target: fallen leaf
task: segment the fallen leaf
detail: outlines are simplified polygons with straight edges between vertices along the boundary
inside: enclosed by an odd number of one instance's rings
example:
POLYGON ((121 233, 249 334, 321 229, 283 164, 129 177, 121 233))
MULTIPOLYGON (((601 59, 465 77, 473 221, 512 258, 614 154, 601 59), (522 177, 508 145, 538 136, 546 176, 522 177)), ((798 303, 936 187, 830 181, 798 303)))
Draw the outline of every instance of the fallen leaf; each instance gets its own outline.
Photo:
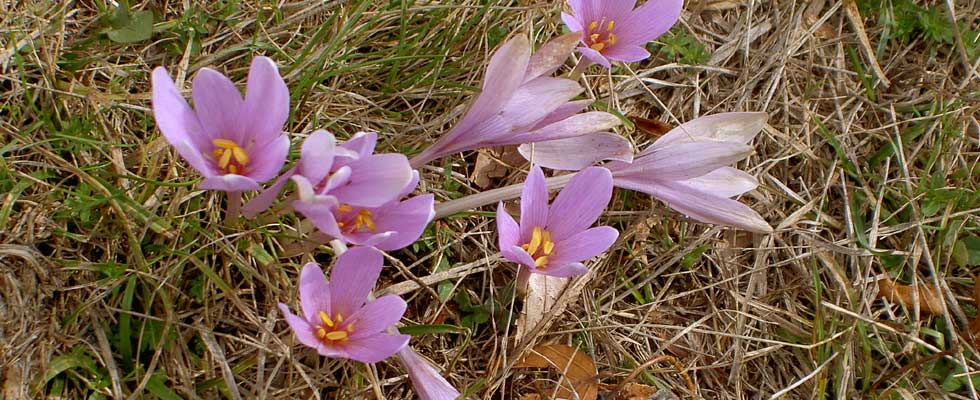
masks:
POLYGON ((635 126, 637 131, 653 138, 657 138, 665 134, 671 130, 674 126, 656 119, 645 118, 633 116, 628 116, 628 118, 635 126))
POLYGON ((492 149, 486 149, 479 151, 475 163, 471 179, 480 189, 485 189, 491 186, 493 179, 500 178, 507 176, 511 166, 520 166, 526 161, 519 153, 516 146, 506 146, 492 149))
MULTIPOLYGON (((568 285, 569 279, 534 273, 530 275, 526 291, 524 305, 518 318, 514 341, 521 343, 527 334, 535 329, 545 318, 548 313, 555 307, 562 292, 568 285)), ((563 310, 554 310, 558 313, 563 310)))
POLYGON ((570 346, 558 344, 550 345, 540 345, 533 348, 525 358, 516 364, 513 368, 546 368, 550 367, 562 372, 564 379, 559 382, 559 387, 554 398, 594 400, 598 397, 598 372, 594 362, 588 355, 570 346), (562 384, 567 381, 575 392, 574 395, 562 384))
MULTIPOLYGON (((913 296, 913 286, 898 284, 887 278, 878 281, 878 298, 884 298, 890 301, 899 303, 908 309, 913 309, 915 303, 913 296)), ((919 308, 922 312, 934 315, 941 315, 943 312, 943 301, 937 289, 932 285, 919 284, 917 287, 919 308)))
POLYGON ((650 386, 631 382, 624 385, 617 398, 617 400, 650 400, 654 399, 661 400, 676 400, 679 398, 669 391, 650 386))

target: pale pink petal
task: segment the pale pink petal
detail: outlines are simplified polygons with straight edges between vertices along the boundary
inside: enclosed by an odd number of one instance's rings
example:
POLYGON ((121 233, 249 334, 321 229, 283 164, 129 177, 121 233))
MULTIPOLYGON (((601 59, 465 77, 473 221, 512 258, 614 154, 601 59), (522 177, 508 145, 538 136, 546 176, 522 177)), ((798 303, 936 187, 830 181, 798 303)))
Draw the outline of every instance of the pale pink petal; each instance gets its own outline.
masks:
POLYGON ((457 124, 455 128, 440 141, 454 141, 455 137, 470 129, 473 124, 486 119, 491 115, 499 111, 517 89, 523 81, 530 55, 530 46, 526 37, 522 35, 518 35, 503 44, 492 56, 488 64, 482 91, 461 121, 457 124))
MULTIPOLYGON (((331 196, 314 196, 311 201, 297 200, 292 203, 295 210, 307 218, 322 232, 336 239, 341 239, 343 236, 338 226, 333 212, 338 205, 335 198, 331 196)), ((294 182, 297 182, 297 176, 293 176, 294 182)))
POLYGON ((558 170, 578 170, 590 166, 599 161, 614 160, 629 162, 633 159, 632 147, 628 140, 621 136, 613 133, 599 132, 574 137, 544 141, 520 145, 519 152, 524 158, 543 167, 558 170))
MULTIPOLYGON (((635 0, 601 0, 601 16, 606 18, 606 21, 614 21, 614 32, 616 32, 618 27, 627 20, 627 18, 633 10, 636 2, 635 0)), ((647 3, 654 2, 663 1, 665 0, 648 0, 647 3)), ((602 27, 603 31, 606 28, 602 27)))
POLYGON ((677 181, 677 183, 698 191, 711 194, 720 197, 733 197, 755 189, 759 184, 757 180, 751 175, 737 169, 730 167, 723 167, 698 177, 681 181, 677 181))
POLYGON ((682 124, 671 130, 642 152, 641 155, 652 151, 656 149, 679 143, 688 143, 708 140, 719 141, 726 141, 747 144, 764 128, 768 115, 762 112, 731 112, 710 115, 698 118, 682 124))
POLYGON ((325 130, 317 130, 308 137, 303 143, 301 149, 301 174, 311 182, 320 182, 328 175, 333 166, 336 142, 333 135, 325 130))
POLYGON ((426 227, 435 216, 434 205, 434 196, 430 194, 417 196, 387 207, 376 212, 377 217, 375 222, 379 231, 391 231, 396 232, 373 245, 379 249, 387 251, 394 251, 409 246, 420 238, 426 227))
POLYGON ((234 174, 226 174, 224 175, 218 175, 207 177, 200 183, 199 188, 207 190, 215 190, 229 192, 240 192, 258 190, 262 187, 254 180, 248 177, 234 174))
POLYGON ((531 268, 531 271, 535 273, 557 277, 570 277, 582 275, 588 272, 588 268, 582 263, 574 262, 575 263, 570 263, 558 265, 549 265, 543 268, 531 268))
POLYGON ((287 305, 279 302, 278 307, 284 316, 285 320, 300 342, 301 343, 314 349, 319 347, 321 343, 316 337, 312 326, 304 319, 291 313, 287 305))
POLYGON ((363 207, 378 207, 393 200, 413 178, 413 172, 406 157, 402 154, 390 153, 384 153, 362 158, 349 164, 351 171, 350 180, 345 184, 330 190, 330 194, 336 196, 340 202, 363 207))
POLYGON ((382 361, 393 355, 398 351, 407 345, 411 335, 395 334, 386 334, 382 333, 371 336, 357 339, 352 339, 345 343, 343 350, 346 354, 347 358, 357 361, 368 363, 374 363, 382 361))
POLYGON ((579 33, 578 38, 580 40, 584 38, 585 32, 585 27, 583 27, 581 22, 573 16, 562 11, 561 15, 561 19, 565 24, 569 31, 574 33, 577 32, 579 33))
POLYGON ((547 223, 547 229, 551 234, 552 240, 558 242, 586 229, 596 221, 610 201, 613 187, 612 176, 609 170, 599 167, 590 167, 576 174, 569 183, 556 197, 550 208, 547 223))
POLYGON ((210 68, 202 68, 195 77, 192 84, 192 94, 194 101, 194 108, 202 127, 210 137, 231 139, 237 143, 243 144, 241 120, 241 115, 244 105, 244 101, 239 90, 230 79, 210 68))
MULTIPOLYGON (((176 146, 177 143, 185 142, 191 145, 177 150, 186 160, 191 153, 198 153, 198 159, 202 151, 207 151, 211 145, 211 139, 200 125, 197 115, 189 106, 163 67, 156 67, 152 73, 152 103, 153 113, 157 126, 169 143, 176 146)), ((198 166, 191 164, 194 168, 204 173, 198 166)))
POLYGON ((535 260, 522 247, 514 245, 509 248, 501 248, 501 255, 506 259, 510 261, 533 269, 535 266, 535 260))
POLYGON ((183 141, 171 142, 171 144, 183 159, 206 178, 221 174, 222 172, 216 170, 213 162, 205 159, 201 152, 196 148, 190 142, 181 140, 183 141))
POLYGON ((679 18, 683 4, 682 0, 649 0, 638 8, 634 10, 622 21, 616 20, 616 30, 619 41, 638 45, 642 45, 655 39, 667 31, 676 23, 679 18))
POLYGON ((646 193, 664 202, 669 206, 693 219, 703 222, 731 226, 755 232, 769 233, 773 230, 760 215, 747 206, 734 200, 698 191, 676 182, 666 182, 660 183, 645 181, 636 181, 630 178, 622 179, 616 178, 616 186, 646 193))
POLYGON ((374 335, 385 330, 399 322, 407 308, 407 304, 403 299, 396 295, 386 295, 367 303, 361 308, 345 319, 348 325, 353 327, 350 338, 352 340, 374 335))
POLYGON ((305 265, 301 271, 299 281, 299 286, 300 304, 306 321, 315 321, 319 320, 318 314, 321 310, 332 315, 330 291, 331 289, 327 281, 323 272, 318 264, 312 262, 305 265))
POLYGON ((607 59, 625 62, 634 62, 643 60, 649 57, 651 53, 641 46, 623 43, 625 44, 612 46, 608 49, 604 49, 602 53, 607 59))
POLYGON ((543 172, 539 166, 532 166, 523 187, 520 204, 521 208, 520 223, 520 236, 521 240, 528 240, 534 227, 544 227, 548 219, 549 211, 548 202, 549 196, 543 172))
POLYGON ((534 127, 530 130, 535 130, 570 117, 586 109, 594 101, 586 99, 587 100, 579 100, 568 102, 558 107, 544 118, 536 123, 534 127))
POLYGON ((371 155, 374 151, 377 143, 378 135, 374 132, 358 132, 348 140, 339 146, 351 151, 357 158, 363 158, 371 155))
POLYGON ((406 370, 420 400, 455 400, 461 395, 432 365, 421 357, 409 346, 405 346, 396 354, 406 370))
POLYGON ((383 266, 383 256, 379 251, 371 247, 355 247, 337 257, 335 265, 331 274, 330 288, 331 304, 334 314, 340 313, 345 316, 350 316, 365 303, 368 295, 376 284, 383 266))
POLYGON ((618 236, 618 231, 612 227, 606 226, 599 226, 582 231, 555 244, 553 255, 549 257, 549 262, 558 265, 588 260, 601 254, 608 250, 616 240, 618 236))
POLYGON ((616 176, 636 176, 640 175, 657 180, 684 180, 701 176, 721 167, 732 164, 745 158, 753 151, 752 147, 740 143, 712 141, 702 141, 693 143, 681 143, 663 147, 659 147, 653 151, 634 158, 633 162, 627 167, 616 171, 616 176))
POLYGON ((538 77, 552 75, 559 67, 565 63, 581 39, 582 36, 578 29, 552 39, 540 47, 530 58, 524 81, 527 82, 538 77))
MULTIPOLYGON (((585 46, 582 46, 577 48, 582 54, 587 59, 606 68, 612 67, 610 61, 599 52, 585 46)), ((584 60, 579 61, 584 63, 584 60)))
POLYGON ((600 132, 609 130, 621 124, 621 120, 613 114, 599 111, 594 111, 574 115, 554 123, 535 130, 523 135, 516 135, 510 140, 511 144, 517 144, 573 137, 596 132, 600 132))
POLYGON ((259 213, 269 208, 278 197, 279 194, 288 181, 295 173, 298 168, 292 167, 277 178, 277 180, 269 187, 253 198, 241 208, 242 215, 249 219, 253 218, 259 213))
POLYGON ((262 145, 276 139, 282 134, 285 123, 289 115, 289 93, 286 85, 279 73, 276 65, 270 58, 260 56, 253 59, 249 70, 242 121, 243 127, 249 134, 245 136, 255 141, 255 145, 262 145))
POLYGON ((251 158, 245 172, 247 176, 259 182, 265 182, 271 179, 277 175, 285 164, 289 151, 290 144, 289 139, 285 134, 268 143, 260 148, 253 148, 248 151, 251 158))
POLYGON ((521 130, 530 128, 539 121, 543 119, 583 91, 582 87, 576 82, 561 78, 541 77, 526 83, 516 90, 501 112, 487 122, 488 127, 483 129, 490 135, 511 135, 521 130), (502 122, 499 127, 494 126, 495 118, 502 122))
POLYGON ((496 220, 498 232, 498 247, 501 249, 508 249, 514 246, 520 245, 520 227, 510 214, 507 212, 503 202, 499 202, 496 214, 496 220))

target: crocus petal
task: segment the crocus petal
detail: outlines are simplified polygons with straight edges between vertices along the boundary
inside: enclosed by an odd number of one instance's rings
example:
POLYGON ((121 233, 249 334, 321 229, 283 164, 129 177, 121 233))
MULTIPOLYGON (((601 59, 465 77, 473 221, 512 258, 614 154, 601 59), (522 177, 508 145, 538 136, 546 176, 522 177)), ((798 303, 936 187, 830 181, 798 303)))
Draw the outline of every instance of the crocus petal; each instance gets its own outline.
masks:
POLYGON ((618 41, 626 43, 633 43, 641 45, 653 40, 669 30, 679 18, 683 4, 683 0, 659 0, 649 1, 634 10, 622 21, 616 21, 618 41))
MULTIPOLYGON (((336 221, 333 210, 339 205, 332 196, 315 196, 311 201, 297 200, 292 203, 295 210, 307 218, 322 232, 336 239, 341 239, 343 236, 336 221)), ((294 182, 298 181, 294 175, 294 182)))
POLYGON ((652 145, 639 154, 643 155, 656 149, 680 143, 687 143, 707 140, 726 141, 747 144, 764 128, 769 114, 762 112, 730 112, 710 115, 698 118, 682 124, 676 127, 661 137, 652 145))
POLYGON ((207 68, 202 68, 195 77, 192 84, 192 94, 194 101, 194 108, 203 129, 211 138, 225 138, 233 140, 237 143, 243 144, 241 124, 241 112, 244 105, 244 101, 239 90, 230 79, 214 70, 207 68))
POLYGON ((343 348, 347 357, 353 360, 368 363, 374 363, 382 361, 393 355, 398 351, 407 345, 411 335, 395 334, 382 334, 384 333, 348 341, 343 348))
POLYGON ((660 183, 616 178, 616 186, 646 193, 664 202, 669 206, 693 219, 704 222, 731 226, 755 232, 766 233, 772 232, 771 226, 757 213, 747 206, 734 200, 697 191, 681 184, 676 182, 666 182, 660 183))
POLYGON ((204 157, 198 149, 193 147, 193 144, 187 141, 170 142, 176 150, 191 166, 205 177, 209 177, 221 174, 221 172, 215 170, 212 163, 204 159, 204 157))
POLYGON ((259 182, 265 182, 271 179, 277 175, 284 165, 289 152, 289 148, 290 144, 289 139, 286 135, 282 135, 258 149, 254 148, 250 151, 251 159, 246 170, 246 174, 250 177, 259 182))
MULTIPOLYGON (((601 14, 608 21, 615 21, 616 25, 618 26, 626 20, 631 12, 633 12, 636 1, 634 0, 603 0, 598 3, 601 3, 601 14)), ((662 0, 653 0, 652 2, 658 2, 662 0)), ((648 0, 647 3, 651 2, 648 0)))
POLYGON ((553 256, 549 257, 550 262, 558 265, 587 260, 599 255, 608 250, 618 237, 618 231, 612 227, 606 226, 599 226, 582 231, 555 244, 553 256))
MULTIPOLYGON (((193 150, 198 153, 209 148, 211 139, 201 127, 196 113, 191 109, 169 76, 165 68, 157 66, 152 73, 152 105, 154 118, 159 129, 163 134, 167 141, 173 145, 180 142, 186 142, 192 146, 185 147, 184 151, 193 150)), ((186 159, 187 155, 178 148, 179 153, 186 159)), ((199 167, 194 167, 200 171, 199 167)))
POLYGON ((548 189, 545 183, 544 174, 540 167, 534 165, 531 169, 525 182, 522 191, 520 206, 521 206, 520 225, 520 236, 523 241, 529 238, 534 227, 544 227, 548 219, 549 212, 548 201, 548 189))
POLYGON ((417 196, 387 207, 376 212, 377 217, 375 222, 379 231, 391 231, 395 233, 374 244, 379 250, 394 251, 409 246, 420 238, 426 227, 435 216, 434 205, 434 195, 430 194, 417 196))
POLYGON ((413 177, 412 170, 406 157, 402 154, 386 153, 362 158, 349 164, 351 171, 349 183, 331 190, 331 194, 337 197, 340 202, 365 207, 377 207, 393 200, 397 195, 413 177))
POLYGON ((270 58, 260 56, 253 59, 249 70, 242 121, 244 129, 251 133, 250 137, 259 145, 270 142, 281 135, 286 121, 289 115, 289 94, 288 89, 275 64, 270 58))
POLYGON ((632 163, 625 168, 615 172, 617 176, 631 176, 644 175, 657 180, 682 180, 694 178, 708 173, 714 170, 734 163, 748 156, 754 150, 750 146, 734 142, 702 141, 693 143, 682 143, 656 149, 644 155, 635 157, 632 163))
POLYGON ((419 174, 417 170, 412 170, 412 177, 409 182, 395 198, 402 198, 411 194, 418 185, 420 178, 419 174))
POLYGON ((452 149, 458 151, 490 145, 515 144, 520 143, 517 139, 526 135, 515 135, 528 130, 583 90, 576 82, 567 79, 557 78, 541 77, 523 85, 517 90, 499 113, 489 118, 479 125, 479 129, 471 134, 455 143, 452 149))
POLYGON ((378 137, 376 132, 358 132, 344 143, 340 146, 351 151, 359 158, 363 158, 369 156, 374 152, 378 137))
POLYGON ((328 313, 332 312, 331 305, 330 286, 327 282, 323 272, 318 264, 312 262, 305 265, 301 271, 299 281, 299 291, 301 308, 306 321, 314 321, 318 320, 318 314, 320 310, 328 313))
POLYGON ((526 266, 532 269, 535 267, 535 260, 522 247, 514 245, 508 248, 501 248, 501 255, 506 259, 512 262, 526 266))
POLYGON ((320 182, 328 175, 333 166, 335 150, 335 139, 332 134, 324 130, 317 130, 308 137, 302 144, 301 151, 302 175, 307 178, 310 182, 320 182))
POLYGON ((612 176, 609 170, 599 167, 591 167, 576 174, 569 183, 557 196, 553 202, 548 214, 547 229, 551 234, 552 240, 560 241, 586 229, 594 223, 608 205, 611 198, 613 185, 612 176))
POLYGON ((492 56, 488 64, 481 93, 459 125, 464 125, 464 121, 468 119, 476 121, 482 121, 501 108, 524 81, 524 77, 531 54, 530 46, 526 37, 522 35, 518 35, 503 44, 492 56))
POLYGON ((588 47, 582 46, 577 48, 582 54, 586 58, 604 67, 608 68, 612 67, 610 61, 599 52, 592 49, 588 47))
POLYGON ((519 245, 520 237, 520 227, 510 214, 507 212, 503 202, 499 202, 498 205, 496 215, 496 220, 498 232, 498 247, 501 249, 509 249, 510 247, 519 245))
POLYGON ((557 277, 570 277, 582 275, 588 272, 588 268, 582 263, 575 262, 573 263, 550 265, 544 268, 530 269, 535 273, 557 277))
POLYGON ((241 214, 250 219, 255 217, 259 213, 269 208, 278 196, 281 191, 290 178, 296 173, 297 168, 293 167, 288 170, 278 177, 276 181, 269 187, 253 198, 241 208, 241 214))
POLYGON ((574 29, 571 33, 565 34, 550 40, 539 48, 530 58, 526 74, 523 80, 526 82, 541 76, 548 76, 554 73, 569 57, 581 39, 580 29, 574 29))
POLYGON ((355 247, 337 257, 336 263, 331 274, 330 291, 332 311, 346 316, 350 316, 365 303, 368 295, 376 283, 383 265, 383 256, 379 251, 371 247, 355 247))
POLYGON ((308 321, 291 313, 287 305, 279 302, 278 307, 284 316, 285 320, 300 342, 305 345, 314 348, 319 347, 321 343, 316 337, 311 326, 308 321))
POLYGON ((297 194, 300 201, 307 202, 313 202, 316 198, 317 194, 314 189, 313 183, 311 182, 303 176, 294 174, 291 178, 297 186, 297 194))
POLYGON ((677 183, 698 191, 711 194, 720 197, 725 197, 730 198, 755 189, 759 184, 757 180, 751 175, 740 170, 730 167, 722 167, 699 177, 681 181, 677 181, 677 183))
POLYGON ((214 190, 230 192, 240 192, 258 190, 261 188, 258 182, 246 176, 231 174, 225 174, 208 177, 203 180, 199 186, 199 188, 207 190, 214 190))
MULTIPOLYGON (((347 184, 350 180, 353 172, 350 166, 346 165, 333 171, 331 175, 330 174, 319 193, 324 194, 329 193, 337 188, 347 184)), ((335 158, 335 162, 339 162, 340 158, 335 158)))
POLYGON ((461 395, 434 367, 420 356, 409 346, 406 346, 397 353, 399 360, 405 368, 414 387, 418 398, 422 400, 455 400, 461 395))
POLYGON ((613 114, 597 111, 593 111, 574 115, 549 125, 540 128, 523 135, 516 135, 509 140, 510 144, 516 144, 549 140, 578 136, 596 132, 607 131, 621 124, 621 120, 613 114))
POLYGON ((587 99, 568 102, 558 107, 535 125, 531 130, 535 130, 570 117, 586 109, 593 101, 587 99))
POLYGON ((613 46, 605 50, 602 53, 606 58, 623 62, 634 62, 643 60, 649 57, 650 53, 644 48, 640 46, 628 44, 613 46))
POLYGON ((579 136, 520 145, 518 152, 526 159, 547 168, 559 170, 579 170, 600 161, 613 160, 628 162, 632 161, 633 155, 632 147, 628 140, 621 136, 613 133, 601 132, 579 136))
POLYGON ((367 303, 353 314, 349 316, 348 323, 353 326, 353 331, 350 336, 351 340, 372 336, 383 331, 399 322, 407 308, 406 302, 400 297, 396 295, 386 295, 367 303))
POLYGON ((561 19, 565 24, 569 31, 575 33, 580 33, 577 37, 580 41, 585 30, 581 23, 573 16, 562 11, 561 15, 561 19))
POLYGON ((569 0, 569 4, 573 14, 580 23, 581 26, 586 26, 589 21, 598 20, 598 14, 601 10, 601 5, 597 5, 594 0, 569 0))

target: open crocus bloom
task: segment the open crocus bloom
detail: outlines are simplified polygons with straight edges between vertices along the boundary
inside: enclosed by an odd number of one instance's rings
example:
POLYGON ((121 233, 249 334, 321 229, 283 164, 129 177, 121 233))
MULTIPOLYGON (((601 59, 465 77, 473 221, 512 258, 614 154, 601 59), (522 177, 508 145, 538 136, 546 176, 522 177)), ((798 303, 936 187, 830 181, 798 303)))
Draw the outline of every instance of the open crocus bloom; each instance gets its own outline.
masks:
POLYGON ((531 170, 524 185, 521 197, 520 225, 507 213, 502 202, 498 204, 497 223, 501 253, 508 260, 526 266, 530 272, 559 277, 566 277, 584 274, 588 269, 581 263, 606 251, 616 240, 618 233, 615 229, 607 226, 589 228, 599 217, 611 198, 613 184, 610 172, 605 168, 591 167, 577 173, 549 207, 548 200, 548 191, 541 168, 535 165, 531 170))
POLYGON ((605 166, 611 170, 615 186, 645 193, 665 202, 670 207, 694 219, 704 222, 732 226, 751 231, 767 233, 773 230, 760 215, 750 208, 730 198, 755 189, 759 184, 753 176, 729 166, 751 154, 753 148, 747 144, 765 125, 768 114, 756 112, 733 112, 701 117, 676 127, 638 154, 630 164, 618 162, 609 163, 605 166))
POLYGON ((288 137, 282 132, 289 113, 289 95, 288 90, 274 63, 267 57, 255 57, 249 71, 245 98, 228 78, 211 69, 203 68, 197 74, 192 83, 193 110, 188 104, 163 67, 157 67, 152 74, 152 108, 157 125, 167 140, 190 165, 206 178, 199 186, 203 189, 237 192, 260 189, 259 184, 275 177, 285 163, 289 147, 288 137))
POLYGON ((300 342, 315 349, 323 356, 349 359, 369 363, 382 361, 406 346, 409 340, 409 335, 386 333, 403 315, 407 307, 406 302, 396 295, 387 295, 368 302, 368 296, 376 283, 383 265, 383 257, 378 250, 368 247, 352 248, 338 257, 332 273, 331 280, 327 282, 321 269, 316 263, 309 263, 302 269, 299 281, 299 292, 302 317, 291 313, 287 305, 279 302, 279 309, 300 342))
POLYGON ((420 356, 410 347, 410 346, 406 346, 397 353, 398 358, 403 366, 407 371, 410 379, 420 400, 454 400, 458 398, 460 394, 435 368, 420 356))
MULTIPOLYGON (((574 143, 564 160, 563 169, 575 169, 603 160, 616 160, 629 161, 632 156, 628 141, 617 135, 602 132, 620 124, 619 118, 604 112, 581 112, 591 101, 570 101, 584 90, 575 81, 549 76, 561 66, 571 53, 578 40, 577 33, 559 37, 544 45, 532 55, 526 37, 517 36, 504 43, 492 56, 487 69, 482 91, 468 111, 452 130, 411 160, 412 166, 417 168, 433 160, 455 153, 487 147, 531 143, 582 137, 592 137, 591 142, 603 145, 587 147, 575 143, 590 143, 584 139, 574 143)), ((543 166, 551 167, 546 161, 543 166)), ((521 152, 527 156, 527 149, 521 152)))
POLYGON ((579 49, 585 57, 594 62, 610 68, 610 60, 630 62, 646 59, 650 55, 644 46, 670 29, 679 18, 683 0, 648 0, 638 8, 634 9, 635 0, 570 0, 572 15, 562 13, 561 18, 571 32, 580 32, 582 45, 579 49))

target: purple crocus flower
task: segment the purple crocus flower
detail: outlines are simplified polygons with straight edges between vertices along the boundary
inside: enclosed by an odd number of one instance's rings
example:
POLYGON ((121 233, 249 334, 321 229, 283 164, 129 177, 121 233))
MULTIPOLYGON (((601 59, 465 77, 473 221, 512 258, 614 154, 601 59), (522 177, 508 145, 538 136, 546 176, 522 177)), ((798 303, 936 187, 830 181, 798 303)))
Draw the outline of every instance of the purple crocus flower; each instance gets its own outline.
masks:
POLYGON ((200 69, 193 81, 192 94, 195 108, 192 110, 163 67, 157 67, 152 74, 152 108, 157 125, 168 141, 189 164, 205 177, 199 188, 232 192, 260 189, 259 184, 275 177, 285 163, 289 147, 288 137, 283 134, 283 127, 289 115, 289 92, 272 59, 264 57, 255 57, 250 67, 245 98, 228 78, 209 68, 200 69))
POLYGON ((756 188, 759 184, 751 175, 727 166, 743 159, 754 150, 747 144, 765 125, 768 114, 756 112, 733 112, 701 117, 676 127, 638 154, 631 163, 612 162, 605 166, 611 170, 615 186, 645 193, 663 201, 672 208, 702 222, 732 226, 756 232, 767 233, 773 230, 760 215, 747 206, 730 198, 756 188))
POLYGON ((578 36, 570 34, 555 39, 544 45, 532 56, 527 38, 519 35, 507 41, 491 57, 483 84, 483 90, 467 112, 452 130, 411 160, 412 166, 417 168, 433 160, 455 153, 488 147, 540 142, 599 134, 603 147, 579 147, 566 156, 577 165, 588 165, 596 161, 611 159, 629 161, 632 156, 628 141, 619 136, 601 132, 620 124, 619 118, 604 112, 581 112, 591 101, 570 101, 584 90, 576 82, 568 79, 549 77, 568 58, 578 40, 578 36))
POLYGON ((634 9, 635 0, 570 0, 572 15, 562 13, 561 18, 571 32, 580 32, 582 46, 578 48, 586 58, 605 67, 610 68, 610 60, 633 62, 645 59, 650 55, 644 46, 670 29, 679 18, 683 3, 683 0, 648 0, 638 8, 634 9))
POLYGON ((588 270, 581 262, 603 253, 615 242, 619 232, 608 226, 588 228, 596 221, 608 204, 611 197, 613 184, 610 172, 606 168, 590 167, 577 173, 549 207, 548 200, 548 191, 541 168, 536 165, 530 171, 522 191, 520 225, 507 213, 502 202, 498 204, 497 221, 501 253, 506 259, 524 266, 531 272, 560 277, 566 277, 584 274, 588 270))
POLYGON ((455 400, 461 395, 435 368, 420 356, 409 346, 406 346, 399 351, 397 355, 401 363, 408 373, 410 379, 416 391, 418 398, 422 400, 455 400))
POLYGON ((300 305, 303 315, 299 316, 292 314, 287 305, 279 302, 279 308, 299 341, 305 345, 315 349, 324 357, 345 358, 368 363, 380 362, 407 346, 410 336, 401 334, 391 334, 384 332, 399 321, 407 307, 406 302, 396 295, 387 295, 371 301, 366 301, 378 278, 383 264, 383 257, 378 250, 368 247, 352 248, 338 257, 331 276, 331 282, 327 282, 321 269, 316 263, 309 263, 302 269, 299 284, 300 305))

